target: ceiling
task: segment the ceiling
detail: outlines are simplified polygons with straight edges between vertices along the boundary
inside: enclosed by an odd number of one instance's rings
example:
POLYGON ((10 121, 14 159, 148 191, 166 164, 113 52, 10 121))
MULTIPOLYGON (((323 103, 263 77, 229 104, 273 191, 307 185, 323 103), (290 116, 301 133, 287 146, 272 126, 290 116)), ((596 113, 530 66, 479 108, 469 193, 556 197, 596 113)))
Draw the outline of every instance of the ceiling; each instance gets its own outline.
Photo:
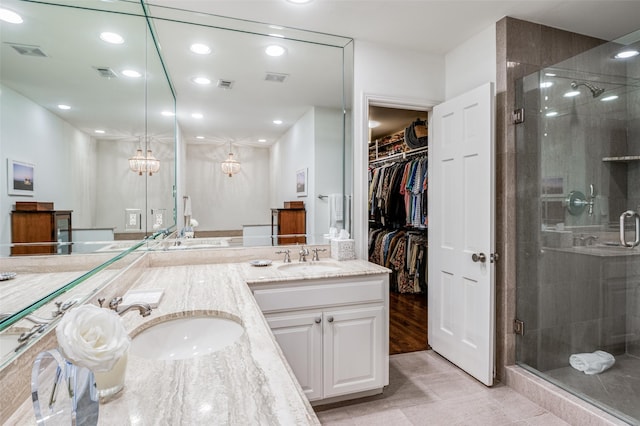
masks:
MULTIPOLYGON (((286 61, 259 63, 254 60, 268 41, 264 36, 240 47, 220 34, 212 35, 216 28, 157 21, 156 28, 166 66, 176 91, 178 120, 183 135, 188 142, 225 144, 230 141, 260 146, 257 139, 267 139, 266 147, 274 141, 312 105, 333 107, 342 103, 341 94, 327 89, 332 79, 340 78, 342 58, 335 56, 335 49, 299 42, 295 34, 282 42, 289 50, 286 61), (195 57, 184 47, 201 36, 220 41, 215 54, 206 62, 195 57), (208 71, 214 84, 204 90, 191 83, 191 77, 208 71), (265 72, 289 74, 286 86, 264 81, 265 72), (214 87, 218 78, 237 81, 233 89, 225 90, 214 87), (276 129, 270 121, 276 118, 284 118, 285 124, 276 129), (193 119, 194 112, 202 113, 204 119, 193 119), (196 140, 197 135, 205 135, 205 141, 196 140)), ((443 55, 506 15, 608 40, 612 40, 638 29, 640 0, 496 1, 415 0, 411 1, 315 0, 307 5, 295 5, 282 0, 148 0, 152 14, 165 8, 165 16, 173 20, 190 22, 201 18, 209 23, 214 17, 182 12, 175 8, 332 34, 398 49, 443 55)), ((143 133, 135 125, 141 122, 138 106, 122 100, 143 89, 130 81, 97 79, 95 66, 107 65, 117 69, 133 63, 133 59, 119 56, 113 48, 104 54, 106 47, 93 34, 105 25, 101 16, 82 16, 80 24, 67 25, 74 11, 69 8, 51 8, 41 4, 14 0, 1 0, 3 7, 23 8, 28 19, 20 26, 2 25, 2 59, 0 63, 1 81, 89 133, 109 119, 119 124, 108 137, 134 136, 143 133), (47 59, 18 57, 7 41, 41 46, 48 55, 47 59), (74 88, 65 95, 74 106, 71 111, 61 112, 55 108, 61 95, 54 90, 61 87, 74 88), (46 8, 46 12, 29 15, 27 9, 46 8), (76 105, 90 105, 92 110, 75 109, 76 105), (73 60, 77 61, 71 73, 66 69, 73 60), (124 107, 115 109, 113 101, 124 107), (54 39, 49 31, 57 31, 54 39)), ((120 7, 135 14, 139 7, 135 1, 63 0, 65 5, 83 7, 89 2, 104 7, 120 7)), ((136 40, 140 52, 145 50, 139 24, 132 19, 122 30, 133 32, 126 40, 136 40)), ((315 35, 328 43, 346 41, 326 35, 315 35)), ((166 133, 164 123, 157 122, 158 135, 166 133)), ((385 121, 383 109, 376 112, 378 121, 385 121)), ((160 101, 152 105, 160 108, 160 101)))
MULTIPOLYGON (((283 0, 147 0, 148 4, 191 10, 211 14, 274 24, 352 38, 359 42, 369 42, 389 47, 438 55, 443 55, 504 17, 509 16, 607 40, 612 40, 638 29, 638 17, 640 13, 640 1, 591 1, 587 0, 533 1, 510 0, 506 1, 410 0, 379 1, 373 0, 315 0, 306 5, 293 4, 283 0)), ((373 118, 383 124, 377 128, 371 130, 371 140, 395 132, 416 118, 416 112, 374 107, 370 112, 373 118)), ((179 56, 168 56, 168 66, 175 81, 178 74, 185 72, 183 60, 176 60, 179 56)), ((178 91, 180 97, 184 92, 178 91)))
POLYGON ((607 40, 612 40, 638 29, 638 18, 640 14, 640 0, 536 0, 532 1, 514 0, 493 1, 475 0, 394 0, 390 1, 370 0, 315 0, 306 5, 296 5, 283 0, 148 0, 147 3, 180 8, 242 19, 252 20, 348 37, 363 41, 434 54, 444 54, 504 17, 509 16, 607 40))

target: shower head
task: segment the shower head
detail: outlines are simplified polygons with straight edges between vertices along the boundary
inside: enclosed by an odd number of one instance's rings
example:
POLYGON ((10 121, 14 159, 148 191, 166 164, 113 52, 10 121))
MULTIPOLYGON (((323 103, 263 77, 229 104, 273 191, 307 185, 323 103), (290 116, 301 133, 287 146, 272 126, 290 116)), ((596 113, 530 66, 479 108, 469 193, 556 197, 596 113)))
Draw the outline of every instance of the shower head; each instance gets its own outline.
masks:
POLYGON ((584 86, 586 87, 591 91, 593 98, 597 98, 605 92, 605 89, 603 88, 598 87, 590 83, 586 82, 581 82, 579 83, 575 81, 571 81, 571 88, 576 89, 580 86, 584 86))

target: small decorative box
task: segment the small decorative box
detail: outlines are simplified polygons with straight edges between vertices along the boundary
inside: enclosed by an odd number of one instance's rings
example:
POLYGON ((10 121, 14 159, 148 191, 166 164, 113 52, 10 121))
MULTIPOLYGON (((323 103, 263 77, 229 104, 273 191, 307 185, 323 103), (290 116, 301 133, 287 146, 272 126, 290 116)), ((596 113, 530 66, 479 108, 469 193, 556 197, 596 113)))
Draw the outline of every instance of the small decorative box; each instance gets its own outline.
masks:
POLYGON ((355 241, 352 239, 331 239, 331 258, 341 261, 344 260, 351 260, 356 258, 355 253, 355 241))

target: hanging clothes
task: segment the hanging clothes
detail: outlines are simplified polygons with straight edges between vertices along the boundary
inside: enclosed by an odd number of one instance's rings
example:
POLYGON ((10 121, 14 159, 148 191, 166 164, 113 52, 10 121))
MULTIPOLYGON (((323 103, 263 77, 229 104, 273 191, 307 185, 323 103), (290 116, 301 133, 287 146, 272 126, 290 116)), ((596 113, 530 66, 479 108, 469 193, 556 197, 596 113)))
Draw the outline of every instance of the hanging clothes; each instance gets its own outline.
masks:
POLYGON ((427 252, 428 246, 427 237, 424 232, 410 231, 400 229, 372 228, 369 232, 369 261, 387 267, 392 271, 390 281, 390 290, 402 293, 425 293, 427 288, 427 252))
POLYGON ((423 156, 410 160, 383 165, 369 170, 369 216, 372 221, 391 227, 410 227, 423 228, 428 224, 427 210, 428 162, 427 157, 423 156))

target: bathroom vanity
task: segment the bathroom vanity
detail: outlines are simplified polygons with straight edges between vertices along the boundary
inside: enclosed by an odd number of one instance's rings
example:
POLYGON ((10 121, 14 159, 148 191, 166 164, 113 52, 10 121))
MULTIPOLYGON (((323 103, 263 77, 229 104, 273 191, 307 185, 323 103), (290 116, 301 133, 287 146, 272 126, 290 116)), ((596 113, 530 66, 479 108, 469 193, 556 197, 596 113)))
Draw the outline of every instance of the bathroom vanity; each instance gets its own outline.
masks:
MULTIPOLYGON (((143 331, 163 322, 179 318, 208 316, 226 318, 242 326, 243 332, 233 343, 208 355, 172 361, 157 359, 153 345, 149 345, 148 354, 129 354, 124 390, 111 399, 101 401, 99 424, 143 423, 160 419, 167 424, 320 424, 308 400, 322 401, 379 392, 388 382, 388 269, 364 261, 356 260, 340 262, 325 258, 315 264, 284 263, 276 259, 273 247, 221 251, 209 250, 145 253, 130 267, 136 270, 134 280, 125 290, 164 289, 164 295, 158 307, 146 319, 133 312, 121 317, 133 340, 143 331), (274 260, 269 266, 253 267, 248 260, 270 257, 274 260)), ((10 424, 35 424, 31 402, 28 396, 8 420, 10 424)), ((105 288, 100 296, 108 298, 121 294, 112 294, 116 285, 105 288)), ((119 281, 128 281, 120 274, 119 281)))

